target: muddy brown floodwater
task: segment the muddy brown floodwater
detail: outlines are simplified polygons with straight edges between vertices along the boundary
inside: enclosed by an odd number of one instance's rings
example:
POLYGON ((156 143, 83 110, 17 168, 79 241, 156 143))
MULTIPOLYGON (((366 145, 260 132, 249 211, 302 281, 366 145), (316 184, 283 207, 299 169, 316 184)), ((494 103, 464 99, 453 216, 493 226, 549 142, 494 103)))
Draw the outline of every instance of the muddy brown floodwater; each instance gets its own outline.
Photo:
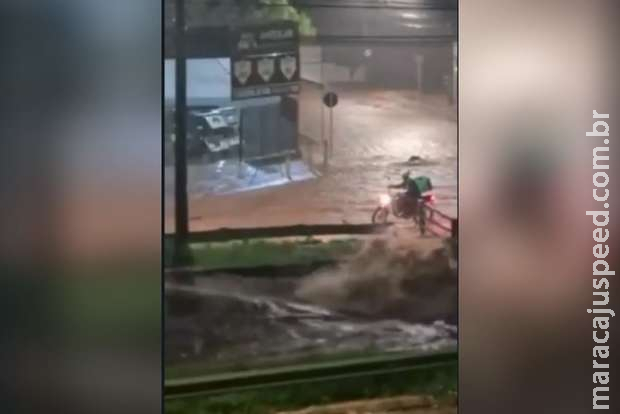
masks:
POLYGON ((430 350, 454 345, 456 340, 457 280, 454 270, 450 267, 446 252, 437 242, 413 240, 393 235, 368 241, 361 252, 335 267, 325 268, 308 275, 272 278, 229 275, 225 274, 199 278, 193 286, 167 285, 167 296, 194 302, 191 312, 179 313, 169 312, 166 317, 166 357, 169 362, 196 361, 217 365, 236 365, 243 361, 275 360, 321 354, 377 351, 430 350))
MULTIPOLYGON (((214 185, 206 185, 206 181, 211 180, 205 165, 193 165, 189 166, 190 228, 194 231, 225 227, 247 227, 321 223, 368 223, 381 193, 386 193, 386 186, 397 182, 404 171, 408 169, 415 175, 428 175, 434 182, 438 208, 452 216, 457 216, 457 127, 454 109, 436 97, 414 97, 411 92, 376 89, 335 87, 340 97, 338 106, 334 110, 334 125, 333 152, 328 169, 317 178, 259 190, 223 195, 210 192, 214 185), (423 161, 412 165, 405 163, 413 155, 421 157, 423 161)), ((321 115, 320 90, 305 85, 300 98, 300 133, 319 143, 322 135, 327 136, 327 127, 320 128, 327 118, 321 115)), ((173 167, 166 167, 165 200, 166 231, 173 231, 174 204, 173 167)), ((320 154, 315 154, 314 160, 320 161, 320 154)))

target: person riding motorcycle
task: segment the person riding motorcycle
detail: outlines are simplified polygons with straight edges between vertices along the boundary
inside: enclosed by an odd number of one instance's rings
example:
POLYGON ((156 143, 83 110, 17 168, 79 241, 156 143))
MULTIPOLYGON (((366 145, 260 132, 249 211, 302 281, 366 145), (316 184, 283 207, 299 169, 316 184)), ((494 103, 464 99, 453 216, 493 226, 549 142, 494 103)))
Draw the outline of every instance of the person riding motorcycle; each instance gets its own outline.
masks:
POLYGON ((417 213, 418 200, 422 198, 422 193, 432 190, 433 187, 430 178, 426 176, 418 176, 412 179, 410 171, 407 171, 402 174, 402 183, 394 185, 389 185, 388 188, 397 189, 405 189, 404 196, 400 199, 403 204, 401 207, 404 211, 408 211, 412 215, 417 213))

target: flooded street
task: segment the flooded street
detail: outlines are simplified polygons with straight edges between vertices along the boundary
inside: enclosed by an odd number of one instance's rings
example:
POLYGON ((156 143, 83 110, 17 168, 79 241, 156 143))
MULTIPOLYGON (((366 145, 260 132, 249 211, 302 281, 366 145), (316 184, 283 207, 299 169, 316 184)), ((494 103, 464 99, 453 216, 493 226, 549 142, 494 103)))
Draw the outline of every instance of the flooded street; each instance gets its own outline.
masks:
MULTIPOLYGON (((423 241, 414 236, 410 228, 398 226, 403 233, 416 240, 396 241, 389 236, 384 240, 367 241, 365 250, 352 260, 309 274, 286 277, 269 277, 223 274, 197 278, 194 286, 167 285, 166 293, 195 303, 195 309, 188 315, 167 314, 167 357, 172 362, 195 361, 207 362, 211 366, 242 364, 246 361, 270 361, 321 354, 343 354, 407 350, 425 351, 456 344, 457 282, 445 256, 422 261, 419 257, 423 241)), ((410 169, 412 175, 428 175, 435 185, 436 207, 456 218, 457 186, 457 130, 455 109, 435 97, 415 97, 411 92, 360 87, 332 87, 339 95, 339 104, 333 111, 333 151, 326 169, 322 163, 321 137, 329 137, 329 114, 321 103, 322 89, 307 84, 300 97, 300 132, 303 159, 291 165, 289 177, 281 164, 241 166, 234 160, 208 165, 195 163, 188 167, 190 231, 231 227, 257 227, 302 224, 370 223, 371 214, 388 185, 399 183, 403 172, 410 169), (422 160, 412 165, 407 162, 412 155, 422 160)), ((166 231, 173 231, 173 169, 166 168, 166 231)), ((425 241, 439 244, 438 239, 425 241)))
POLYGON ((369 241, 362 251, 347 261, 308 274, 279 277, 252 277, 223 274, 197 278, 194 286, 182 286, 171 283, 166 286, 167 296, 194 303, 190 313, 178 313, 168 308, 166 319, 166 355, 169 362, 198 361, 214 366, 224 366, 284 361, 332 354, 349 355, 357 353, 400 351, 428 351, 456 345, 457 278, 439 244, 423 246, 392 238, 369 241))
MULTIPOLYGON (((322 160, 321 137, 329 138, 328 112, 321 104, 321 89, 306 85, 300 96, 300 134, 311 139, 317 144, 314 151, 302 148, 306 161, 311 151, 315 168, 299 168, 292 181, 285 176, 282 165, 259 167, 266 171, 254 172, 253 186, 261 187, 261 176, 265 185, 274 182, 279 185, 258 189, 239 188, 235 193, 219 194, 226 167, 228 176, 238 173, 236 160, 221 164, 219 175, 213 172, 214 166, 190 165, 188 172, 188 189, 190 196, 190 229, 194 231, 226 227, 247 227, 323 223, 369 223, 372 210, 376 207, 379 195, 386 192, 386 185, 397 183, 405 170, 410 169, 413 175, 428 175, 436 186, 437 207, 451 216, 457 216, 457 127, 455 109, 436 97, 423 97, 416 99, 412 92, 354 87, 333 87, 340 99, 333 113, 333 152, 327 170, 323 170, 322 160), (407 165, 406 161, 413 155, 423 158, 419 164, 407 165)), ((166 231, 172 231, 174 210, 174 180, 172 167, 167 167, 165 191, 166 213, 166 231)))

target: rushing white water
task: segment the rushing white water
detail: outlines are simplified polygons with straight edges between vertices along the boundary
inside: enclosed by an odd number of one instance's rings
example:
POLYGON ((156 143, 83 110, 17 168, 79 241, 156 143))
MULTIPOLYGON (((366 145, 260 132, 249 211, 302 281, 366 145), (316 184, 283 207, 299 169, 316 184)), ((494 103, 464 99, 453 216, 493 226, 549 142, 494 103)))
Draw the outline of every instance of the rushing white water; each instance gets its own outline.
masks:
POLYGON ((392 235, 388 238, 371 240, 359 254, 335 267, 326 268, 311 275, 273 278, 263 277, 244 277, 224 274, 197 279, 195 286, 168 285, 166 292, 186 295, 200 300, 199 310, 185 318, 167 314, 166 335, 168 358, 172 360, 192 359, 212 362, 233 364, 243 361, 279 359, 285 356, 304 356, 320 354, 378 351, 428 350, 455 345, 457 328, 449 323, 456 321, 457 303, 457 282, 442 249, 423 252, 419 242, 392 235))

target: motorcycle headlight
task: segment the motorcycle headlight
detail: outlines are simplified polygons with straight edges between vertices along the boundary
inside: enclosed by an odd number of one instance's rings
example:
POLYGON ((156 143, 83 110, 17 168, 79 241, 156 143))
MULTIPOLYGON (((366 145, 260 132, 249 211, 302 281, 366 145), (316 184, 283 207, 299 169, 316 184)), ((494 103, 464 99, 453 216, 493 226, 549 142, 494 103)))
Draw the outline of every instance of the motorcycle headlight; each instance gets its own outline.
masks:
POLYGON ((389 195, 385 194, 380 196, 380 203, 382 206, 386 206, 390 204, 391 200, 391 198, 389 195))

